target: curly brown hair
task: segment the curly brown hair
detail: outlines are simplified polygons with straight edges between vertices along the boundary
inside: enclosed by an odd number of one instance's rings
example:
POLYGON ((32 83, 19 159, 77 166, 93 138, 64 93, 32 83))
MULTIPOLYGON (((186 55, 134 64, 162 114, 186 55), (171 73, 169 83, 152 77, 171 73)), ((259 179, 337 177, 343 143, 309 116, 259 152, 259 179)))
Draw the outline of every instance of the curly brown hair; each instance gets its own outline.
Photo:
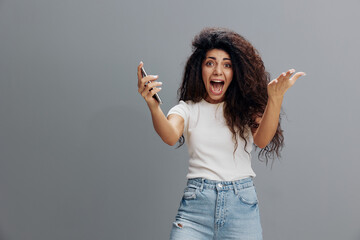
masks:
MULTIPOLYGON (((208 51, 212 49, 220 49, 228 53, 231 59, 233 70, 233 78, 230 85, 225 94, 224 103, 224 117, 229 128, 232 133, 235 144, 234 149, 234 153, 238 146, 238 135, 245 141, 244 151, 248 143, 246 138, 249 127, 254 128, 259 127, 255 119, 263 115, 268 99, 267 86, 270 81, 270 74, 265 71, 264 64, 257 50, 244 37, 233 31, 225 28, 205 28, 199 34, 195 36, 191 46, 193 51, 186 64, 182 83, 178 91, 179 100, 198 102, 207 97, 207 93, 202 78, 202 64, 208 51)), ((264 157, 267 165, 269 158, 274 159, 275 155, 280 158, 280 152, 284 144, 284 138, 280 124, 281 119, 280 117, 276 133, 271 141, 265 148, 261 149, 258 156, 261 161, 264 157)), ((179 146, 183 145, 185 140, 183 136, 179 139, 179 146)))

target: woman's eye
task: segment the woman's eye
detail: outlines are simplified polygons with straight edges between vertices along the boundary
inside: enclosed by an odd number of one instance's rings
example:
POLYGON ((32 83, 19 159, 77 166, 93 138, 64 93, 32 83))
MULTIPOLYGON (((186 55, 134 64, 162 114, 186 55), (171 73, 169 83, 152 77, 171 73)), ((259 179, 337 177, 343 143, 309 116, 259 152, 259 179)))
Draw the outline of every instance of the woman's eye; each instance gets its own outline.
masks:
POLYGON ((211 62, 207 62, 206 65, 208 66, 212 66, 214 64, 211 62))
POLYGON ((227 68, 231 68, 231 64, 225 64, 223 65, 227 68))

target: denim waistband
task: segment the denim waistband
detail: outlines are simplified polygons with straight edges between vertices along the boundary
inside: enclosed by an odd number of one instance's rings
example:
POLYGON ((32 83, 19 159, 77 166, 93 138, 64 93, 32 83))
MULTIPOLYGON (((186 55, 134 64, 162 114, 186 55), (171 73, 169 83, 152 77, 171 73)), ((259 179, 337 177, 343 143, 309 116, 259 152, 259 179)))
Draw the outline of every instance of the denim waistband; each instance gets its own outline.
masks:
POLYGON ((222 181, 212 180, 201 178, 196 178, 188 179, 187 184, 189 185, 193 185, 198 187, 201 189, 207 189, 228 190, 233 190, 231 189, 238 190, 254 186, 253 179, 250 177, 242 179, 233 181, 222 181))

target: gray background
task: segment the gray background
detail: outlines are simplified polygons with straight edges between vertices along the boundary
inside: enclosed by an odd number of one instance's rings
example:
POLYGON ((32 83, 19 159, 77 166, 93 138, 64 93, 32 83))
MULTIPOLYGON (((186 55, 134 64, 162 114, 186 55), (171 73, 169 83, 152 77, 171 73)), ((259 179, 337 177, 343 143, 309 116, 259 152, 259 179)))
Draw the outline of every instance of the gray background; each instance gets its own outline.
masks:
POLYGON ((254 152, 253 160, 265 240, 296 239, 360 240, 360 228, 359 121, 360 84, 359 79, 360 34, 357 25, 360 21, 358 0, 336 1, 267 1, 211 0, 179 1, 51 0, 0 0, 0 240, 35 239, 39 240, 58 239, 151 239, 158 240, 167 239, 177 210, 185 183, 188 156, 186 147, 176 149, 163 143, 153 130, 150 115, 145 103, 137 91, 136 67, 142 59, 149 74, 159 74, 159 78, 164 84, 160 94, 164 102, 162 108, 165 113, 176 103, 176 95, 193 36, 206 26, 218 26, 231 28, 248 38, 259 51, 272 78, 291 68, 308 73, 286 94, 283 106, 286 113, 283 120, 286 142, 281 161, 276 161, 272 169, 259 161, 254 152))

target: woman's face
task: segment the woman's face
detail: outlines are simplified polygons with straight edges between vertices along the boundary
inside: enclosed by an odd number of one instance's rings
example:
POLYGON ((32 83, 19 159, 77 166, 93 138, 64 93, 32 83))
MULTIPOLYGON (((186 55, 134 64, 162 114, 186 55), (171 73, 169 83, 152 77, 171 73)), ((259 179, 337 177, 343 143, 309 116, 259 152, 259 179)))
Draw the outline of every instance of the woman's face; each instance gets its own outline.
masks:
POLYGON ((202 76, 205 87, 207 92, 207 96, 205 100, 211 103, 219 103, 223 101, 225 96, 225 93, 231 82, 233 77, 233 71, 230 57, 228 53, 222 50, 218 49, 212 49, 207 52, 205 59, 202 64, 202 76))

